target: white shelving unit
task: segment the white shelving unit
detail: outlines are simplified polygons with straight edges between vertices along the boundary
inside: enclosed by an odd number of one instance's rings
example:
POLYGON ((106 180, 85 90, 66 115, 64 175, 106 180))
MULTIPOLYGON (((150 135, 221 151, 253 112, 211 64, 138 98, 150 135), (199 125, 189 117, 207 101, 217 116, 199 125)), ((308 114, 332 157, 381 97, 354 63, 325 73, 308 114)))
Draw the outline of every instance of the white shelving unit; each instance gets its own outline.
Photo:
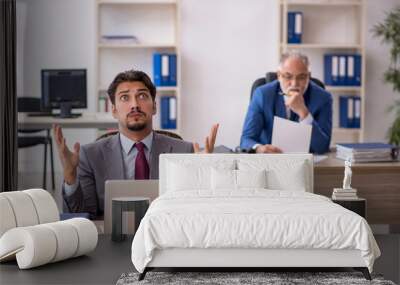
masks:
POLYGON ((365 43, 364 39, 365 7, 364 0, 280 0, 279 4, 280 8, 280 35, 279 56, 284 52, 288 50, 299 50, 307 55, 310 59, 312 76, 317 78, 323 81, 323 57, 325 53, 355 53, 360 54, 362 58, 361 69, 362 76, 361 81, 361 86, 326 86, 326 90, 333 94, 333 128, 331 145, 335 145, 338 142, 360 142, 364 140, 365 116, 365 43), (361 128, 357 129, 345 128, 339 128, 339 96, 346 95, 351 96, 356 95, 361 97, 361 128), (301 11, 303 15, 302 40, 302 44, 289 44, 287 41, 288 11, 301 11))
POLYGON ((175 53, 177 57, 177 86, 169 87, 157 87, 157 106, 158 110, 157 114, 153 119, 153 125, 154 129, 160 129, 160 97, 165 96, 175 96, 177 99, 177 129, 169 130, 180 134, 180 127, 181 123, 180 119, 181 109, 180 95, 181 77, 181 65, 179 41, 179 0, 96 0, 97 28, 97 41, 96 45, 97 71, 97 111, 102 112, 100 104, 101 98, 107 97, 106 91, 113 78, 120 72, 134 68, 146 72, 151 78, 154 83, 153 72, 153 54, 157 52, 166 53, 175 53), (122 42, 106 42, 102 41, 102 35, 129 35, 137 37, 137 42, 130 43, 122 42))

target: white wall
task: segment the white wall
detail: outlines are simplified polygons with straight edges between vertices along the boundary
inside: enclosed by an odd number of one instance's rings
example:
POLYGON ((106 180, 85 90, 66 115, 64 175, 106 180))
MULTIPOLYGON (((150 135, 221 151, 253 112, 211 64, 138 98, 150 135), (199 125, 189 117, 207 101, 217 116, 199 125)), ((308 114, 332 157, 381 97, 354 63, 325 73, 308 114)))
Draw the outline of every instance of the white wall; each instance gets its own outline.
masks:
MULTIPOLYGON (((18 31, 24 31, 24 38, 18 37, 18 57, 22 53, 23 67, 21 71, 21 64, 17 65, 17 84, 19 96, 25 96, 40 97, 40 70, 47 68, 86 68, 88 81, 88 110, 95 111, 95 99, 93 95, 95 88, 95 74, 96 28, 94 4, 94 0, 33 0, 17 0, 17 21, 18 31), (22 17, 24 13, 26 9, 26 18, 22 17), (25 21, 26 26, 22 27, 25 21)), ((43 147, 33 147, 19 150, 19 170, 25 173, 35 172, 41 174, 43 162, 43 147)), ((68 141, 71 146, 76 140, 86 144, 94 140, 96 131, 70 129, 64 131, 68 141)), ((60 170, 57 153, 55 152, 56 167, 60 170)), ((31 186, 41 186, 41 177, 39 183, 31 186)))
MULTIPOLYGON (((267 71, 276 69, 278 61, 278 1, 272 0, 201 0, 183 0, 181 7, 182 96, 182 119, 183 135, 185 139, 198 141, 202 144, 212 124, 217 121, 221 124, 217 142, 232 147, 238 146, 244 118, 248 104, 250 88, 253 81, 267 71)), ((96 28, 94 0, 17 0, 27 6, 26 37, 22 41, 24 48, 22 85, 18 85, 25 96, 40 96, 40 68, 88 68, 88 78, 89 110, 95 110, 96 28)), ((399 94, 394 94, 390 87, 380 80, 389 63, 388 46, 382 46, 379 40, 372 37, 369 31, 374 24, 385 17, 384 11, 388 11, 398 5, 399 0, 367 0, 367 9, 366 46, 367 46, 366 140, 383 140, 393 117, 384 111, 399 94)), ((41 173, 42 153, 37 149, 20 150, 20 171, 31 171, 33 165, 38 165, 33 170, 41 173)), ((85 130, 67 130, 66 134, 70 145, 75 141, 86 143, 94 140, 96 133, 85 130)))
POLYGON ((233 148, 238 145, 245 115, 250 97, 250 89, 254 80, 264 75, 266 71, 276 70, 278 62, 278 45, 279 41, 278 24, 278 1, 270 0, 233 0, 204 0, 200 1, 192 0, 183 0, 182 4, 181 35, 182 70, 182 99, 183 137, 189 140, 195 140, 202 144, 213 123, 220 122, 220 128, 216 145, 223 144, 233 148))
MULTIPOLYGON (((278 40, 278 1, 268 0, 238 1, 220 0, 216 1, 208 0, 199 1, 193 0, 183 0, 181 30, 182 28, 182 48, 183 64, 182 68, 183 122, 183 134, 185 138, 193 140, 202 141, 211 126, 216 121, 221 123, 217 144, 224 144, 233 148, 239 144, 241 130, 248 102, 250 87, 254 79, 268 71, 275 69, 278 61, 277 54, 278 40)), ((389 47, 381 44, 380 40, 372 37, 371 29, 377 22, 381 22, 385 16, 385 11, 389 11, 400 4, 398 0, 385 0, 381 1, 370 0, 366 2, 366 23, 365 34, 367 59, 366 90, 366 112, 365 141, 379 141, 386 140, 386 132, 394 118, 393 114, 387 114, 386 109, 399 94, 395 94, 389 85, 383 83, 382 78, 383 73, 389 64, 389 47)))
POLYGON ((367 3, 367 13, 366 41, 367 67, 366 76, 366 107, 365 112, 366 116, 365 137, 365 141, 372 141, 387 140, 386 136, 388 128, 390 127, 394 119, 394 114, 388 114, 387 109, 393 102, 396 98, 400 100, 400 94, 393 91, 391 86, 383 82, 383 74, 389 65, 389 47, 387 44, 383 45, 380 39, 374 38, 371 29, 377 23, 383 22, 386 17, 385 13, 391 11, 396 7, 400 7, 400 0, 389 0, 379 1, 369 0, 367 3))
MULTIPOLYGON (((25 96, 29 96, 40 97, 40 70, 46 68, 87 68, 88 76, 88 94, 94 94, 95 49, 96 45, 95 41, 96 31, 94 4, 94 0, 70 0, 66 1, 62 0, 17 0, 27 8, 27 13, 24 44, 24 66, 23 73, 25 96)), ((94 105, 95 99, 92 95, 88 97, 89 110, 94 110, 94 105)))

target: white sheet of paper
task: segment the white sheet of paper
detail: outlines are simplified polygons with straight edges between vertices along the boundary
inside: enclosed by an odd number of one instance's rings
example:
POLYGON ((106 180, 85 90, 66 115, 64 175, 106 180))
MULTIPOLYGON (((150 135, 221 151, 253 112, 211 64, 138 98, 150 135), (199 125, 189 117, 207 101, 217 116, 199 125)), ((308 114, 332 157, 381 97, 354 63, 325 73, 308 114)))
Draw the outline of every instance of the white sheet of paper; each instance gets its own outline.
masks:
POLYGON ((272 136, 272 145, 277 147, 281 149, 284 153, 291 153, 295 152, 308 153, 310 145, 311 139, 312 125, 303 124, 278 117, 274 115, 274 120, 272 136))
POLYGON ((313 160, 314 164, 318 163, 328 158, 328 156, 326 155, 315 155, 315 153, 313 156, 313 160))

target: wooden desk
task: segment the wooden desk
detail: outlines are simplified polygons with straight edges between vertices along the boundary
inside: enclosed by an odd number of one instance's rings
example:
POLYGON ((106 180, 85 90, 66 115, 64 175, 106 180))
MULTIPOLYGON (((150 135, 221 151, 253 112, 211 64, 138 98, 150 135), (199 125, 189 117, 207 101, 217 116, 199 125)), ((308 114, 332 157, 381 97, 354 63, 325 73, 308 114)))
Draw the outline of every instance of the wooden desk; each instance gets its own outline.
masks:
POLYGON ((35 117, 29 116, 25 113, 18 113, 18 129, 50 129, 53 124, 58 124, 64 128, 118 128, 118 124, 117 120, 112 117, 111 114, 105 113, 88 113, 84 112, 81 117, 75 118, 44 117, 35 117))
MULTIPOLYGON (((359 196, 367 200, 367 221, 371 224, 383 224, 400 225, 400 162, 391 162, 389 163, 363 163, 353 164, 352 171, 353 172, 351 186, 357 189, 359 196)), ((335 153, 330 153, 328 159, 322 161, 314 165, 314 193, 330 197, 334 187, 342 187, 344 172, 344 161, 335 158, 335 153)))

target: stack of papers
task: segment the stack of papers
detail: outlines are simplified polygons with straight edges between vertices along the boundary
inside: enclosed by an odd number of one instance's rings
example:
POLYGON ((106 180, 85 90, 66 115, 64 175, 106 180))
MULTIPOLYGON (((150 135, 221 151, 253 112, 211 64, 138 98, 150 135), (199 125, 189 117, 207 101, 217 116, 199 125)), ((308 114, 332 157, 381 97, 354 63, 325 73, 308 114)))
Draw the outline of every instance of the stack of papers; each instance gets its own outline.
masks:
POLYGON ((273 145, 281 149, 285 153, 308 153, 310 148, 311 136, 312 130, 312 126, 310 125, 300 123, 291 121, 274 115, 273 129, 272 134, 272 145, 273 145))
POLYGON ((360 162, 379 162, 392 161, 393 159, 392 154, 393 146, 389 144, 381 143, 341 143, 336 145, 337 150, 336 155, 337 158, 345 160, 350 160, 355 163, 360 162))
POLYGON ((102 43, 122 44, 135 44, 139 43, 139 42, 136 36, 132 35, 103 35, 101 38, 102 43))
POLYGON ((335 188, 332 195, 332 199, 335 200, 353 200, 358 199, 357 192, 357 190, 355 189, 347 189, 335 188))

